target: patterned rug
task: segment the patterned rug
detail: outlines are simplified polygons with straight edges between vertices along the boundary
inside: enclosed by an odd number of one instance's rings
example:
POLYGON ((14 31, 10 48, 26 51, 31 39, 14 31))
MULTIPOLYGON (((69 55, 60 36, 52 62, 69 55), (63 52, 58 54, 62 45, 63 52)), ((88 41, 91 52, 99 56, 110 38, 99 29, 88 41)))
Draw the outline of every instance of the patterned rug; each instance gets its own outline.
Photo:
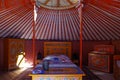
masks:
MULTIPOLYGON (((99 78, 94 74, 93 75, 93 71, 92 73, 88 68, 84 66, 83 69, 84 73, 85 71, 86 76, 83 77, 83 80, 102 80, 99 78)), ((31 74, 32 69, 28 69, 26 70, 14 79, 15 80, 31 80, 33 79, 29 76, 28 76, 30 72, 31 74)))

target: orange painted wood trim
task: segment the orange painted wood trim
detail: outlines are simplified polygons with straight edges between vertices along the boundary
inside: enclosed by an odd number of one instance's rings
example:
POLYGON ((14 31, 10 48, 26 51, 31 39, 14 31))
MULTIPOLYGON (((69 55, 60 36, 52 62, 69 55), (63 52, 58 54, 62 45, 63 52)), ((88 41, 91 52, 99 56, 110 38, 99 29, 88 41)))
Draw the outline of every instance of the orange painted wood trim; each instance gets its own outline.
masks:
POLYGON ((36 77, 79 77, 86 76, 84 73, 82 74, 29 74, 29 76, 36 77))

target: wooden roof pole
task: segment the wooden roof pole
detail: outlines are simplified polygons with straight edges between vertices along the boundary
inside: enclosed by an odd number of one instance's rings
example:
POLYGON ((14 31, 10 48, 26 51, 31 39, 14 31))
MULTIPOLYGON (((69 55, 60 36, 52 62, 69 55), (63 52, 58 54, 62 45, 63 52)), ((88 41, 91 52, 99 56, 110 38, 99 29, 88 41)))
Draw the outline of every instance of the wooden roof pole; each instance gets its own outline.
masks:
POLYGON ((82 70, 82 55, 83 57, 82 52, 83 52, 82 49, 82 43, 83 45, 82 38, 83 40, 82 35, 83 24, 82 19, 82 4, 81 0, 80 0, 80 4, 79 11, 80 15, 79 13, 80 23, 80 67, 82 70))

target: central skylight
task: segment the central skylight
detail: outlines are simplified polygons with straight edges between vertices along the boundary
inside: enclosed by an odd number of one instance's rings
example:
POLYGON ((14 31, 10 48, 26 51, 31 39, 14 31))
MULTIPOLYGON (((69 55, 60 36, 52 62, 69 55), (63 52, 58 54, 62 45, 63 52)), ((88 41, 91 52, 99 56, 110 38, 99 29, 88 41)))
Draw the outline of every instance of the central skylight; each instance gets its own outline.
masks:
POLYGON ((36 0, 37 7, 38 5, 39 7, 42 6, 42 7, 51 9, 58 10, 68 9, 74 7, 78 4, 78 0, 36 0))

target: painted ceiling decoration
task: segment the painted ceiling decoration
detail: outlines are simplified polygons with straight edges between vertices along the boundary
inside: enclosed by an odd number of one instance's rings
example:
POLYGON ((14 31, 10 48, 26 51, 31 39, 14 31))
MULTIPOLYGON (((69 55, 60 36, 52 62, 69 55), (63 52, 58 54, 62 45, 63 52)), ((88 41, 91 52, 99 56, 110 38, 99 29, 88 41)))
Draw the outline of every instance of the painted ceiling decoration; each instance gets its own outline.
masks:
MULTIPOLYGON (((65 41, 69 40, 71 41, 76 40, 80 40, 80 24, 78 10, 79 9, 73 8, 65 10, 53 10, 41 7, 40 7, 38 11, 38 12, 35 29, 36 33, 36 39, 39 40, 60 40, 65 41)), ((83 33, 82 31, 83 36, 83 40, 120 40, 120 14, 119 16, 120 10, 120 5, 114 6, 113 4, 109 4, 103 3, 105 4, 98 2, 100 3, 94 3, 85 4, 85 6, 83 8, 83 33)), ((31 4, 27 4, 26 6, 17 7, 2 9, 4 10, 0 10, 0 38, 17 38, 28 39, 32 39, 32 34, 33 16, 33 7, 31 4)), ((113 1, 115 2, 114 4, 118 3, 117 1, 113 1)))
POLYGON ((36 3, 39 8, 40 6, 45 8, 57 10, 60 10, 72 8, 78 5, 78 3, 79 5, 78 0, 36 0, 36 3))

